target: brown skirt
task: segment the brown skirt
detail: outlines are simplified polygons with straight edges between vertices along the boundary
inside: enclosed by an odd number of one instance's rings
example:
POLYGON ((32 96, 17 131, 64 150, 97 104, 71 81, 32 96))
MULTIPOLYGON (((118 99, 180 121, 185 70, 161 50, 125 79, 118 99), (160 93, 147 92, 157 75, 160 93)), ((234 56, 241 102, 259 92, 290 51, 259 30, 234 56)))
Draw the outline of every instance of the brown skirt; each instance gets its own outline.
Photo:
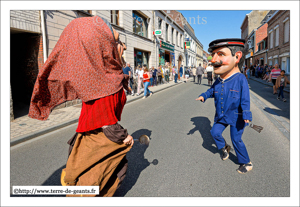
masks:
POLYGON ((131 146, 116 143, 108 139, 103 132, 99 131, 100 132, 88 133, 78 133, 77 138, 67 162, 65 170, 63 169, 65 175, 62 181, 66 186, 99 186, 99 195, 66 195, 69 196, 113 196, 119 185, 120 181, 124 179, 127 168, 126 154, 131 148, 131 146))

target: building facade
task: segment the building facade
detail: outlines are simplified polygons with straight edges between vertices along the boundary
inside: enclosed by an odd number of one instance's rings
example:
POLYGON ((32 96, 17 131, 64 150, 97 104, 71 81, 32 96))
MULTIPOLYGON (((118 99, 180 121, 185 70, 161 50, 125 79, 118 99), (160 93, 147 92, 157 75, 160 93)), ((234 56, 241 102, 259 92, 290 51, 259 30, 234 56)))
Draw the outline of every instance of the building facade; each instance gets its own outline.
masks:
POLYGON ((268 23, 268 42, 269 46, 268 53, 268 60, 267 64, 272 65, 279 64, 280 68, 286 71, 286 74, 290 74, 290 11, 288 10, 278 10, 271 16, 267 23, 268 23))
MULTIPOLYGON (((185 59, 184 40, 186 32, 182 20, 182 14, 176 11, 158 10, 73 10, 36 10, 30 11, 12 10, 10 14, 11 28, 11 83, 10 88, 11 94, 11 120, 28 114, 31 97, 34 85, 39 71, 51 53, 64 29, 70 22, 76 18, 85 17, 91 17, 96 15, 109 21, 114 29, 120 33, 120 40, 126 44, 127 48, 124 52, 123 56, 126 62, 130 63, 133 68, 145 64, 148 68, 154 66, 163 65, 167 62, 174 66, 188 65, 185 59), (162 35, 154 35, 155 30, 160 30, 162 35)), ((188 53, 193 55, 189 60, 189 65, 197 63, 196 55, 197 47, 203 47, 194 35, 192 28, 189 24, 189 34, 193 34, 190 38, 193 38, 192 47, 188 53)), ((81 100, 67 101, 54 109, 70 106, 81 103, 81 100)), ((199 53, 201 56, 201 49, 199 53)))
POLYGON ((178 20, 176 20, 175 15, 179 15, 177 11, 159 10, 154 10, 155 25, 154 30, 161 30, 163 35, 155 36, 156 42, 155 48, 158 53, 158 61, 156 61, 156 65, 164 65, 167 61, 173 66, 179 67, 183 64, 184 60, 184 53, 183 44, 184 30, 182 26, 178 20))
POLYGON ((254 52, 253 47, 255 46, 254 42, 251 42, 250 35, 252 33, 262 24, 262 21, 266 16, 269 12, 269 10, 254 10, 247 14, 246 15, 244 19, 240 28, 241 30, 241 38, 245 40, 247 44, 245 44, 245 49, 246 53, 245 58, 245 65, 247 65, 249 67, 253 61, 253 56, 254 52), (249 45, 250 43, 251 47, 249 47, 249 45))

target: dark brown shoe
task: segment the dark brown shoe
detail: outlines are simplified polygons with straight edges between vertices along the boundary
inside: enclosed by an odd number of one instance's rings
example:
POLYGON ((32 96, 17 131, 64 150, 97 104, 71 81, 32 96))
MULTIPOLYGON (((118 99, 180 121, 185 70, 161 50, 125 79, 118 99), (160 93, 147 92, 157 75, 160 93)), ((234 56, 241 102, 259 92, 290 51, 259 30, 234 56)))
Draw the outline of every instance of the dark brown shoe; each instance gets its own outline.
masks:
POLYGON ((231 146, 226 144, 224 148, 220 149, 222 150, 221 159, 224 161, 229 158, 229 154, 230 152, 231 146))

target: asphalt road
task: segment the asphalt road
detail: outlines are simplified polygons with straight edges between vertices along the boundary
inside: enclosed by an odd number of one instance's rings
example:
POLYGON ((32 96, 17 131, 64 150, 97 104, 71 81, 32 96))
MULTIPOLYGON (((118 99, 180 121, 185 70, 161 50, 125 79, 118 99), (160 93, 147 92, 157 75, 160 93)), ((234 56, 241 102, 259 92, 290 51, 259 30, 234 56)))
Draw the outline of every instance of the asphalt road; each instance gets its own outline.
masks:
MULTIPOLYGON (((195 101, 199 94, 208 89, 208 85, 197 85, 192 82, 188 82, 157 93, 144 100, 140 99, 125 106, 122 116, 121 124, 136 138, 143 134, 147 134, 151 139, 150 146, 145 146, 135 143, 132 149, 127 155, 129 162, 128 172, 123 184, 116 192, 115 197, 290 197, 290 142, 255 105, 251 103, 251 110, 256 124, 265 127, 261 134, 250 128, 245 129, 243 139, 254 167, 252 171, 245 175, 237 173, 238 163, 233 149, 228 160, 222 161, 210 133, 213 122, 214 113, 213 98, 203 103, 195 101)), ((60 171, 66 165, 68 147, 67 140, 73 135, 76 128, 76 124, 64 128, 11 148, 11 186, 18 185, 60 185, 60 171)), ((223 135, 228 143, 232 146, 228 126, 223 135)))

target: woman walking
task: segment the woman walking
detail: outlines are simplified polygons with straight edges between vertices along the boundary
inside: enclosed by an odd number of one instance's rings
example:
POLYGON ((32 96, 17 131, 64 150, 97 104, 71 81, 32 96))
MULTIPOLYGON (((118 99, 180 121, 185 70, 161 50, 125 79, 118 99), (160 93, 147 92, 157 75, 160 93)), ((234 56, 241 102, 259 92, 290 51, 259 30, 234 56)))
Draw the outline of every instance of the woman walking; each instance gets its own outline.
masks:
POLYGON ((143 75, 144 71, 143 71, 141 66, 139 66, 138 76, 138 80, 137 93, 136 95, 139 96, 140 94, 140 88, 142 84, 143 80, 143 75))
POLYGON ((250 77, 250 67, 249 69, 246 65, 246 77, 248 81, 250 77))
POLYGON ((144 66, 143 80, 144 84, 144 97, 141 99, 145 99, 149 91, 150 96, 154 93, 149 90, 150 79, 150 75, 149 71, 146 66, 145 64, 144 66))

